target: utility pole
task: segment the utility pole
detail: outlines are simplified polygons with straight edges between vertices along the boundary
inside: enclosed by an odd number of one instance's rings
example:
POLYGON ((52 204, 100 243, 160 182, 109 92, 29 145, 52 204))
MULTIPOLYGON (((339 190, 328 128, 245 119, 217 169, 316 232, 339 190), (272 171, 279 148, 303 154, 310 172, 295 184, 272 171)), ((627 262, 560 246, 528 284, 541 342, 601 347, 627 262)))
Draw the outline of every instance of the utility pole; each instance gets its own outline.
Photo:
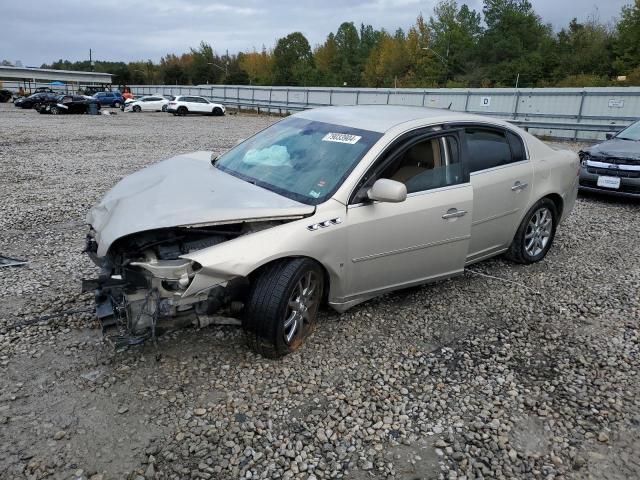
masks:
POLYGON ((90 71, 94 72, 92 57, 92 49, 89 49, 89 53, 90 67, 90 71))

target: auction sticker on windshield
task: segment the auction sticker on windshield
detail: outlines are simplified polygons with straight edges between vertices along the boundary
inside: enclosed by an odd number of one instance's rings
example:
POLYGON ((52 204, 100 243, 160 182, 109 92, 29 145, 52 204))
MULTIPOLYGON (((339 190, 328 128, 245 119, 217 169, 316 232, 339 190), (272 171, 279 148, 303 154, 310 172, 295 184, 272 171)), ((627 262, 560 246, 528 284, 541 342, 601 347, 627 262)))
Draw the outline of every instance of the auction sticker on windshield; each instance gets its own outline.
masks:
POLYGON ((358 142, 362 137, 360 136, 348 134, 338 133, 327 133, 322 139, 322 141, 335 142, 350 144, 354 144, 358 142))

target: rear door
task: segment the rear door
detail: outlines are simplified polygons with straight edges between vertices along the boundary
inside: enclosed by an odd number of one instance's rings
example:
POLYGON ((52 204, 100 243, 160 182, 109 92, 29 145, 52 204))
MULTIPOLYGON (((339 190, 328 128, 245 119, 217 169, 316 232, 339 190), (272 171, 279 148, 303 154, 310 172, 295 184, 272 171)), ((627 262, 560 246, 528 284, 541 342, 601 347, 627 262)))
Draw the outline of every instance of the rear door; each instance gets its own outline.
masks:
POLYGON ((465 126, 465 137, 471 183, 473 189, 474 203, 470 245, 467 263, 483 259, 507 248, 512 240, 529 201, 533 171, 532 165, 527 156, 523 141, 517 134, 507 129, 495 128, 484 125, 465 126))
POLYGON ((406 141, 395 145, 382 157, 381 163, 373 167, 358 187, 362 191, 379 178, 387 178, 405 183, 408 194, 406 200, 399 203, 391 203, 362 201, 357 194, 348 207, 345 221, 348 234, 348 297, 365 296, 453 275, 463 270, 469 244, 473 206, 473 190, 463 161, 460 137, 454 131, 406 141))

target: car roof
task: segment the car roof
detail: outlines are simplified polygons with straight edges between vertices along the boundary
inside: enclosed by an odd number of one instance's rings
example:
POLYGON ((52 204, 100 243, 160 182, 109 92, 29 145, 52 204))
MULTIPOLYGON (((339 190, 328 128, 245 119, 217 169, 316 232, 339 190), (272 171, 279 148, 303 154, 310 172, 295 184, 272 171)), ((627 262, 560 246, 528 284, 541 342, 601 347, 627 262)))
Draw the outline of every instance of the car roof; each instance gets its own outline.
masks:
POLYGON ((480 116, 442 109, 416 106, 384 105, 354 105, 350 106, 337 106, 316 108, 297 113, 294 116, 310 120, 384 133, 394 127, 403 123, 418 120, 424 120, 425 124, 455 121, 472 121, 496 123, 503 124, 500 120, 484 118, 480 116))

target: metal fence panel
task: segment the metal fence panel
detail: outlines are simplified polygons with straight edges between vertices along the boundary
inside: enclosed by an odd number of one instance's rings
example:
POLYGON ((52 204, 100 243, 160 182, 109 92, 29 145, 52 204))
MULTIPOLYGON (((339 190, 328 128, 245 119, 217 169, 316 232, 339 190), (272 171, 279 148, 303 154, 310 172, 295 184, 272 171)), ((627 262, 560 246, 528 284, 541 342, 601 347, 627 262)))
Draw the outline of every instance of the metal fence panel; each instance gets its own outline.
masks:
MULTIPOLYGON (((225 104, 229 107, 250 108, 278 112, 293 112, 308 108, 327 105, 383 104, 421 106, 436 108, 449 108, 453 110, 497 117, 525 126, 530 123, 532 133, 570 139, 592 140, 603 139, 607 130, 616 131, 640 118, 640 87, 559 88, 515 89, 510 88, 480 89, 445 88, 441 89, 285 87, 222 85, 132 85, 131 89, 134 94, 145 95, 160 93, 164 95, 199 95, 225 104)), ((21 82, 5 81, 3 87, 17 92, 21 82)), ((31 83, 31 88, 48 87, 49 83, 31 83)), ((69 85, 59 90, 65 92, 71 92, 69 85)))

